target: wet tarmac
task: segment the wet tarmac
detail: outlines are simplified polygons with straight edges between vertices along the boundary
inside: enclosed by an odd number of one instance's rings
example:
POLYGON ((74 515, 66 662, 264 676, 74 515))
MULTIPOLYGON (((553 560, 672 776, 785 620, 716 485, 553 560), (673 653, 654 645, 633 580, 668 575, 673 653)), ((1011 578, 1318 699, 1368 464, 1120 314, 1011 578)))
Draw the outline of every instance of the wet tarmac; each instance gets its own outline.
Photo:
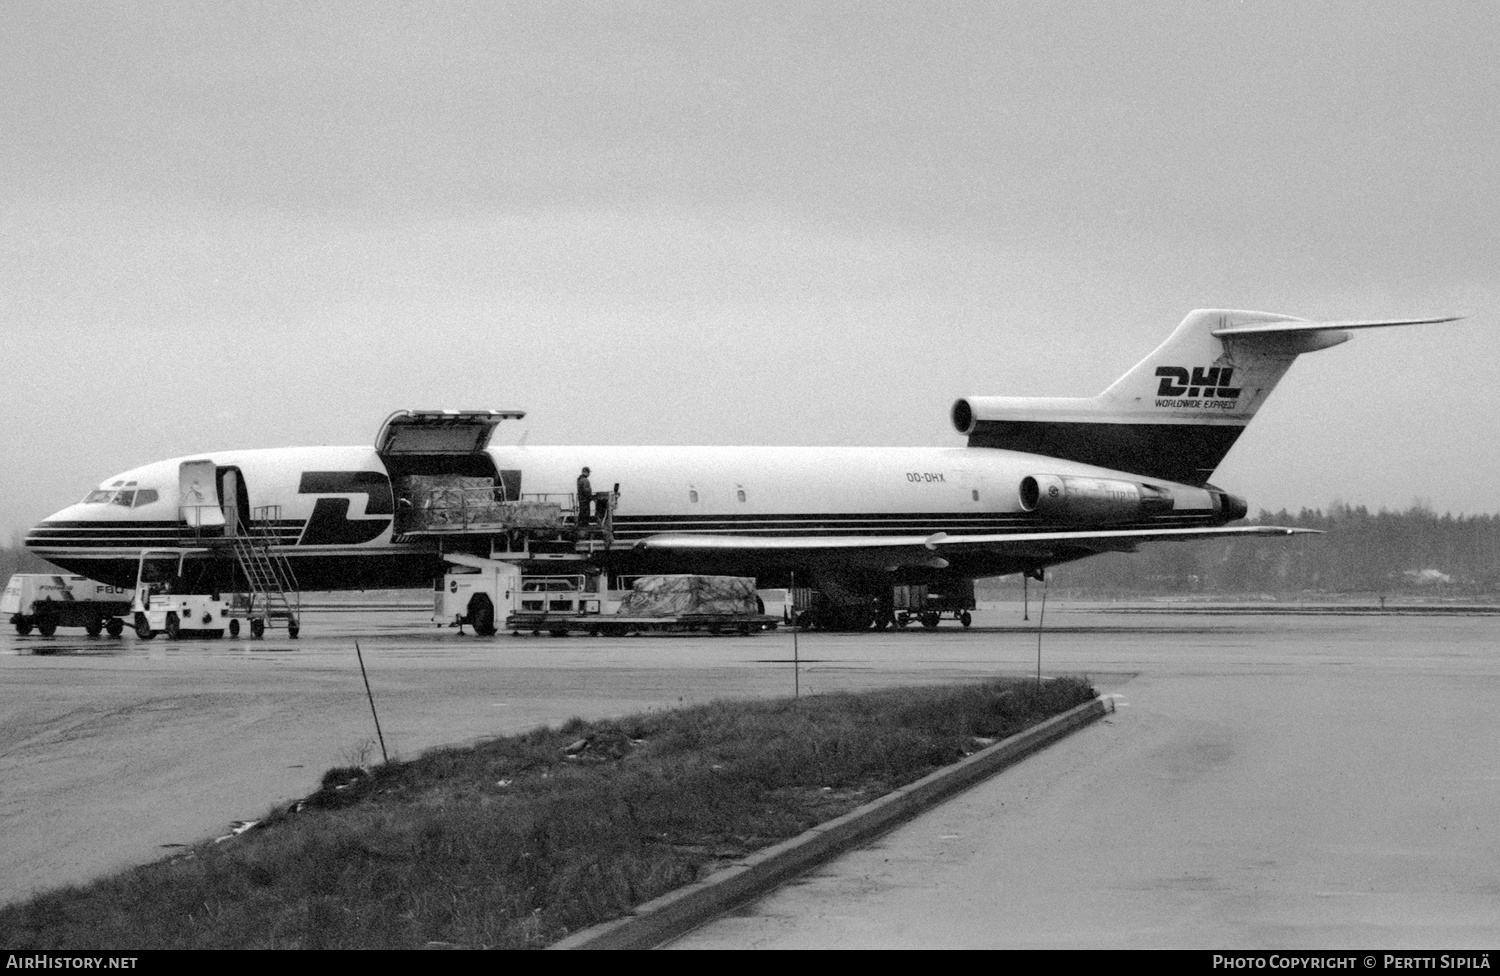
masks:
MULTIPOLYGON (((1500 656, 1494 652, 1500 616, 1149 614, 1053 603, 1040 644, 1042 673, 1088 673, 1102 692, 1121 695, 1118 714, 868 848, 681 942, 696 946, 869 945, 1495 945, 1500 933, 1500 656)), ((564 721, 739 697, 834 691, 1037 672, 1037 604, 1027 621, 1013 605, 977 613, 974 627, 841 635, 773 633, 750 637, 478 638, 430 626, 422 610, 308 612, 300 639, 185 641, 0 634, 0 901, 156 858, 311 792, 325 769, 381 757, 353 645, 361 645, 387 746, 393 756, 564 721)))

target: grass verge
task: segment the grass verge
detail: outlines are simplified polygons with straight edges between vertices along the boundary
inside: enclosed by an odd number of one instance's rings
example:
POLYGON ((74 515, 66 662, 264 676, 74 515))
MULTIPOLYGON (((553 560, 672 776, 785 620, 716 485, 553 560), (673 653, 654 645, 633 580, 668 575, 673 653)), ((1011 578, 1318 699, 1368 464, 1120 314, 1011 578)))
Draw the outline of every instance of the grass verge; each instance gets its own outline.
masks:
POLYGON ((374 768, 329 770, 318 793, 242 836, 83 886, 61 889, 0 910, 0 945, 27 949, 540 947, 705 876, 718 866, 847 812, 971 753, 985 740, 1004 738, 1094 697, 1087 680, 1065 678, 1043 683, 1002 681, 756 702, 727 702, 605 721, 570 723, 374 768))

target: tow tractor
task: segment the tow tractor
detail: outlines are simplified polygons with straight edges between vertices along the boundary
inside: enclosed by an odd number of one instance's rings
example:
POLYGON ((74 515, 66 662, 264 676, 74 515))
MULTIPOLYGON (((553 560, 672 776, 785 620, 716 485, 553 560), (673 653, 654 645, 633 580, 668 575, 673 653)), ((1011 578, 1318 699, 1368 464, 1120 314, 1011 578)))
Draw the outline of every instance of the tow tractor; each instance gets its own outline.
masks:
POLYGON ((189 550, 144 550, 141 555, 131 611, 137 638, 150 641, 159 633, 165 633, 171 641, 183 636, 222 638, 227 630, 237 636, 240 622, 230 619, 230 604, 218 594, 192 594, 173 592, 182 586, 183 562, 189 550))

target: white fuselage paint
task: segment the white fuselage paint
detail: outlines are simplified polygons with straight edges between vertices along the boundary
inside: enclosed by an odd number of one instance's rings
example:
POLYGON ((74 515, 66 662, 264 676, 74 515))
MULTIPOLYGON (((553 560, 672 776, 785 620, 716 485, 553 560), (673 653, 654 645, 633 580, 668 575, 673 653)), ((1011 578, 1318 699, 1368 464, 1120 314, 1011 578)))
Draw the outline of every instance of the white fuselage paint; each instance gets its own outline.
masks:
MULTIPOLYGON (((1007 523, 1024 524, 1017 486, 1026 475, 1071 475, 1146 480, 1130 474, 1037 455, 977 448, 502 446, 487 449, 498 471, 520 471, 522 495, 546 494, 569 505, 581 467, 589 466, 594 491, 620 490, 614 519, 617 538, 639 538, 660 532, 783 535, 835 534, 842 536, 1006 531, 1007 523)), ((27 545, 44 557, 87 575, 89 562, 131 559, 144 547, 178 545, 178 471, 184 461, 205 460, 241 471, 238 489, 253 509, 279 505, 280 540, 294 560, 334 556, 358 560, 414 554, 432 550, 432 542, 392 536, 390 512, 370 511, 370 496, 364 492, 306 493, 299 491, 307 472, 387 472, 374 447, 305 447, 214 452, 148 464, 105 480, 100 487, 132 482, 158 491, 156 502, 135 508, 100 503, 71 505, 34 528, 27 545), (357 527, 368 525, 370 539, 356 543, 320 544, 303 534, 319 498, 348 498, 346 520, 357 527)), ((1207 490, 1166 483, 1176 501, 1170 522, 1200 521, 1213 513, 1213 501, 1207 490)))

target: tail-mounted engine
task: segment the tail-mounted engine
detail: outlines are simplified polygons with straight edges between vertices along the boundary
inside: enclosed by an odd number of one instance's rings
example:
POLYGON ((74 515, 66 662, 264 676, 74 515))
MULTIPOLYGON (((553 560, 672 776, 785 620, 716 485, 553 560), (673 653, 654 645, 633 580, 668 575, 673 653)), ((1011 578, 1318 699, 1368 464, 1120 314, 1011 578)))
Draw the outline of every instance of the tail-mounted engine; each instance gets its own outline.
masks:
POLYGON ((1019 499, 1022 510, 1050 522, 1098 524, 1125 522, 1171 511, 1174 506, 1174 497, 1168 490, 1155 486, 1127 481, 1076 476, 1032 475, 1022 479, 1019 488, 1019 499))

